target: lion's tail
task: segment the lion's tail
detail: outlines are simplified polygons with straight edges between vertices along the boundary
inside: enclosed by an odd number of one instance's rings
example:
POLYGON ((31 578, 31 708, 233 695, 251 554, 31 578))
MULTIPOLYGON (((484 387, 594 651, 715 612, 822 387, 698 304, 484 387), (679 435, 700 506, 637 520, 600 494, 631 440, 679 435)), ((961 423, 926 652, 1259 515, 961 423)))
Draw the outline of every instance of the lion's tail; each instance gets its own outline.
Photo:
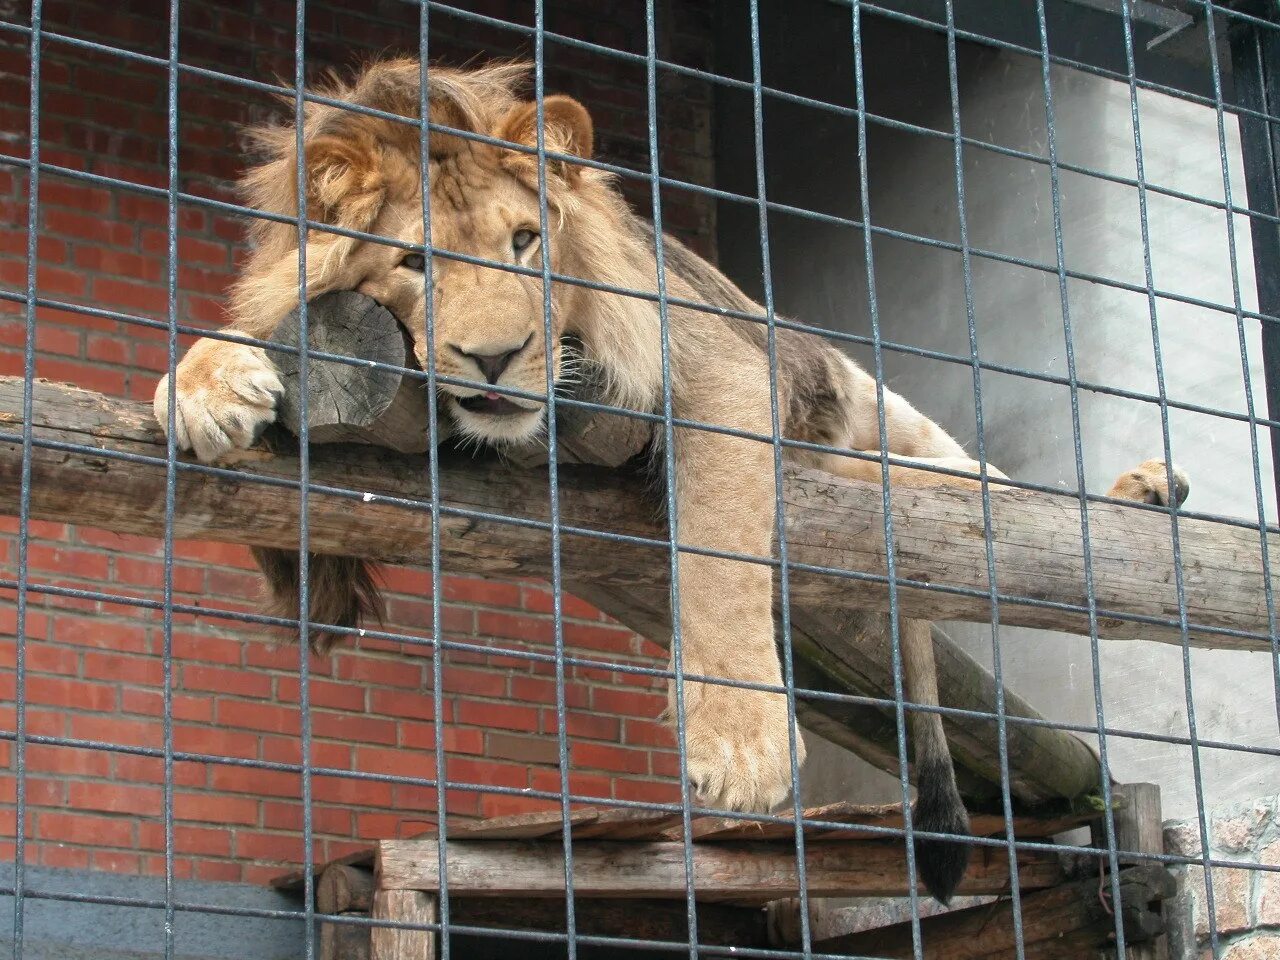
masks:
MULTIPOLYGON (((940 714, 915 710, 909 713, 917 780, 917 799, 913 809, 913 830, 949 834, 965 837, 969 836, 969 820, 958 790, 953 764, 940 714)), ((901 632, 906 694, 911 703, 936 707, 939 703, 936 665, 930 624, 926 621, 906 620, 901 632)), ((930 894, 943 904, 948 903, 966 871, 969 858, 969 846, 963 842, 915 838, 915 853, 918 873, 930 894)))
MULTIPOLYGON (((323 625, 310 630, 310 646, 318 653, 324 654, 345 637, 323 627, 355 628, 363 621, 383 622, 385 609, 379 586, 368 563, 360 558, 313 553, 308 556, 308 575, 309 623, 323 625)), ((298 551, 253 547, 252 554, 264 577, 263 613, 269 616, 291 619, 298 617, 300 589, 300 559, 298 551)))

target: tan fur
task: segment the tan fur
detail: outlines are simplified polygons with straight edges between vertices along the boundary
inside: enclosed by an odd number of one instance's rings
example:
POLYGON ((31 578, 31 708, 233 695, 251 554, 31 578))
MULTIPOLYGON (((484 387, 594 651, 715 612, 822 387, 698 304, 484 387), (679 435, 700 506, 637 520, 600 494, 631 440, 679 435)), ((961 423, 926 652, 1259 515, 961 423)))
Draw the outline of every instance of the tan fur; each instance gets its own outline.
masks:
MULTIPOLYGON (((555 159, 545 164, 549 233, 520 254, 512 249, 516 231, 539 230, 538 164, 529 154, 432 132, 429 161, 431 240, 435 247, 540 270, 544 254, 555 272, 646 293, 656 293, 656 261, 652 229, 634 217, 604 173, 555 159)), ((423 242, 417 127, 309 103, 305 123, 308 214, 314 219, 415 244, 423 242)), ((546 397, 542 279, 438 257, 433 260, 436 370, 444 376, 484 381, 474 355, 491 356, 519 349, 497 383, 546 397)), ((742 810, 768 810, 785 798, 790 782, 787 708, 784 696, 690 681, 686 688, 689 775, 706 803, 742 810)), ((679 427, 674 434, 679 538, 685 545, 768 557, 774 524, 773 451, 767 443, 679 427)), ((771 572, 763 565, 681 553, 679 579, 684 672, 781 686, 773 633, 771 572)), ((676 417, 768 435, 771 429, 770 371, 762 326, 672 305, 669 310, 671 390, 676 417)), ((598 365, 609 383, 609 402, 645 411, 661 408, 662 354, 658 307, 651 300, 552 283, 552 363, 562 372, 561 335, 580 338, 586 362, 598 365)), ((777 395, 787 436, 853 450, 880 451, 874 380, 824 339, 779 329, 777 395)), ((278 385, 259 350, 204 339, 178 365, 178 442, 205 460, 252 441, 256 429, 273 418, 278 385)), ((308 293, 355 288, 387 306, 413 335, 418 362, 427 365, 425 278, 402 264, 404 249, 311 231, 307 237, 308 293)), ((472 71, 431 70, 431 120, 532 145, 536 135, 534 107, 516 94, 524 69, 506 64, 472 71)), ((254 227, 256 247, 232 298, 233 329, 264 337, 297 302, 297 233, 293 226, 259 221, 254 227)), ((884 391, 889 451, 924 465, 978 471, 960 445, 901 397, 884 391)), ((669 296, 762 315, 763 311, 712 266, 669 237, 664 239, 669 296)), ((493 445, 535 442, 543 428, 544 404, 528 397, 511 398, 524 412, 502 416, 466 411, 459 403, 485 390, 445 384, 441 402, 463 430, 493 445)), ((329 96, 416 118, 419 65, 405 60, 374 64, 351 83, 332 86, 329 96)), ((257 134, 270 159, 244 179, 249 203, 271 212, 294 216, 294 131, 283 127, 257 134)), ((549 96, 544 107, 546 150, 587 156, 594 141, 590 118, 579 103, 549 96)), ((920 703, 937 704, 936 683, 927 624, 909 623, 904 633, 909 694, 920 703)), ((798 459, 848 477, 880 482, 880 462, 807 453, 798 459)), ((894 483, 975 485, 904 465, 890 468, 894 483)), ((937 715, 912 725, 921 741, 950 764, 937 715)), ((165 423, 165 383, 156 397, 156 415, 165 423)))

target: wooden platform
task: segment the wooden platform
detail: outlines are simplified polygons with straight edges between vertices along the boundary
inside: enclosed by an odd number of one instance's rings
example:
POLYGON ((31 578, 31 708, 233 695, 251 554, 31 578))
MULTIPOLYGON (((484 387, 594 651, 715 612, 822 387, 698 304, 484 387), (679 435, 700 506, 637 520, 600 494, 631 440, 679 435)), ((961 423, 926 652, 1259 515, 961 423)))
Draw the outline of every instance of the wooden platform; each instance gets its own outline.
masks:
MULTIPOLYGON (((766 906, 782 910, 800 891, 793 823, 764 824, 719 817, 695 817, 691 823, 693 875, 686 877, 683 821, 679 814, 621 809, 575 809, 569 817, 577 934, 688 943, 687 883, 691 880, 698 907, 698 942, 718 946, 787 946, 786 937, 767 922, 766 906)), ((316 911, 343 919, 322 926, 321 959, 398 960, 434 957, 439 892, 447 887, 451 926, 564 932, 566 877, 562 818, 554 811, 448 825, 444 884, 440 874, 441 844, 434 832, 410 839, 385 841, 317 869, 316 911), (375 925, 379 919, 401 924, 400 928, 375 925)), ((903 842, 901 806, 838 804, 804 810, 805 883, 810 898, 906 896, 908 890, 903 842)), ((1115 924, 1098 894, 1099 876, 1068 878, 1054 852, 1019 850, 1016 859, 1025 944, 1046 941, 1036 957, 1077 957, 1087 944, 1102 945, 1115 924)), ((950 959, 1012 956, 1010 906, 999 902, 922 921, 928 933, 925 956, 950 959)), ((1124 874, 1125 928, 1137 939, 1149 938, 1159 928, 1158 901, 1170 893, 1164 869, 1147 865, 1124 874)), ((815 929, 820 952, 854 955, 911 956, 910 926, 855 933, 815 929)), ((1011 888, 1009 855, 1005 846, 976 846, 958 894, 1005 897, 1011 888)), ((1044 840, 1096 820, 1096 813, 1014 819, 1016 840, 1044 840)), ((1003 817, 974 815, 974 835, 1005 837, 1003 817)), ((303 874, 295 870, 274 883, 281 890, 300 890, 303 874)))

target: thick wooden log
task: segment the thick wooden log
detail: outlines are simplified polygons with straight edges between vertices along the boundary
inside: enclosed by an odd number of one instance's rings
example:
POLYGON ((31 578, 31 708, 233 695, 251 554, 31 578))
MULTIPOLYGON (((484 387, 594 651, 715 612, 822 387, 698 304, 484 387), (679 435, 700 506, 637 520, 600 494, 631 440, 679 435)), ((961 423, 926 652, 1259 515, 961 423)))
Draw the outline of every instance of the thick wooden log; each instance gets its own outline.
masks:
MULTIPOLYGON (((565 891, 563 849, 559 844, 542 842, 450 841, 446 874, 450 896, 563 898, 565 891)), ((681 899, 685 897, 684 844, 677 842, 620 843, 608 841, 584 841, 574 844, 574 889, 577 895, 590 898, 634 899, 638 898, 681 899)), ((765 902, 799 894, 795 847, 782 843, 738 843, 700 844, 693 859, 695 892, 700 898, 765 902)), ((815 897, 905 896, 907 892, 906 862, 901 841, 808 844, 805 855, 808 894, 815 897)), ((433 840, 381 841, 375 866, 379 890, 439 890, 437 843, 433 840)), ((975 848, 969 869, 957 890, 961 895, 1002 893, 1009 885, 1008 856, 1002 848, 975 848)), ((1052 886, 1063 878, 1057 857, 1037 851, 1018 852, 1020 888, 1030 890, 1052 886)))
MULTIPOLYGON (((1024 886, 1020 901, 1022 934, 1026 957, 1041 960, 1078 960, 1114 943, 1114 920, 1099 898, 1097 877, 1029 893, 1024 886)), ((1013 923, 1013 901, 1005 900, 938 915, 920 920, 922 960, 1014 960, 1019 956, 1013 923)), ((1174 892, 1174 882, 1166 870, 1158 865, 1127 868, 1121 876, 1124 927, 1127 943, 1147 944, 1160 927, 1159 903, 1174 892)), ((813 952, 908 960, 915 958, 910 921, 814 942, 813 952)))
MULTIPOLYGON (((793 601, 825 608, 886 609, 886 585, 859 576, 884 576, 881 495, 878 486, 840 480, 816 470, 789 470, 785 487, 793 601), (851 572, 851 578, 810 570, 808 565, 851 572)), ((309 499, 314 550, 420 564, 429 554, 428 493, 423 460, 376 449, 331 450, 312 458, 312 484, 351 490, 348 496, 313 491, 309 499), (417 500, 410 509, 379 496, 417 500)), ((1003 623, 1087 633, 1077 507, 1072 499, 1015 490, 992 490, 993 541, 1003 623), (1044 604, 1079 605, 1079 611, 1044 604)), ((898 577, 939 587, 981 591, 981 597, 902 585, 898 605, 903 616, 928 620, 989 621, 981 500, 976 491, 940 487, 896 490, 893 497, 898 577)), ((1102 637, 1180 643, 1166 516, 1102 502, 1091 507, 1095 587, 1102 637), (1170 620, 1151 624, 1116 618, 1111 613, 1170 620)), ((1191 642, 1194 646, 1269 651, 1258 534, 1249 529, 1184 517, 1180 526, 1191 642), (1220 628, 1257 633, 1257 639, 1212 632, 1220 628)), ((254 449, 232 459, 244 472, 234 480, 181 471, 176 533, 188 537, 286 547, 294 545, 299 501, 296 490, 254 481, 297 478, 297 459, 254 449)), ((165 479, 153 466, 85 452, 39 450, 32 465, 43 477, 33 490, 33 515, 149 534, 164 529, 154 495, 165 479)), ((36 384, 34 434, 43 441, 84 444, 108 451, 162 458, 164 447, 148 406, 41 381, 36 384)), ((441 527, 443 556, 451 571, 484 575, 545 577, 550 571, 547 530, 449 515, 441 527)), ((664 530, 634 479, 607 471, 565 468, 561 472, 562 524, 660 539, 664 530)), ((542 474, 457 458, 442 465, 442 495, 445 505, 546 523, 550 513, 542 474)), ((664 586, 667 571, 664 546, 638 546, 565 531, 565 577, 624 589, 636 585, 664 586)), ((10 424, 0 455, 0 490, 10 511, 17 503, 22 381, 5 377, 0 382, 0 424, 10 424)), ((1272 534, 1272 549, 1280 550, 1280 536, 1272 534)))

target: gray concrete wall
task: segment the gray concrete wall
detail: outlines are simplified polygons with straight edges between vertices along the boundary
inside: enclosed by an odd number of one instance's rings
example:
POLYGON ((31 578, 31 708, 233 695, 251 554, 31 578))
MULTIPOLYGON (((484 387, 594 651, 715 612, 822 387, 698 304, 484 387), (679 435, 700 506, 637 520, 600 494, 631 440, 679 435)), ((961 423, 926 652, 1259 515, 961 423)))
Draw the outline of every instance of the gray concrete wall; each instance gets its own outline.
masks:
MULTIPOLYGON (((771 220, 773 273, 778 311, 833 329, 869 333, 862 232, 778 214, 771 220)), ((882 336, 889 340, 967 356, 969 349, 962 259, 955 253, 882 236, 873 241, 882 336)), ((765 110, 767 185, 771 199, 854 218, 859 217, 856 126, 848 120, 770 101, 765 110)), ((974 257, 972 264, 973 305, 982 358, 1035 371, 1067 373, 1057 275, 974 257)), ((990 460, 1015 477, 1074 489, 1077 484, 1068 389, 989 372, 981 380, 986 445, 990 460)), ((951 242, 960 240, 952 142, 872 125, 868 149, 873 223, 951 242)), ((967 147, 963 163, 970 241, 974 246, 1051 264, 1056 260, 1048 167, 967 147)), ((1083 379, 1155 394, 1157 390, 1147 297, 1095 283, 1070 281, 1068 293, 1078 372, 1083 379)), ((985 48, 965 47, 959 57, 963 133, 988 141, 1047 156, 1047 137, 1039 62, 985 48)), ((1246 401, 1235 316, 1160 300, 1156 307, 1169 397, 1242 413, 1246 401)), ((1066 266, 1132 284, 1145 283, 1137 189, 1065 172, 1060 183, 1066 266)), ((1224 212, 1149 193, 1151 256, 1156 288, 1229 305, 1234 301, 1224 212)), ((1105 642, 1099 648, 1103 708, 1108 726, 1155 734, 1189 733, 1181 650, 1161 644, 1105 642)), ((867 21, 868 104, 877 112, 936 129, 950 128, 945 49, 938 36, 867 21)), ((1194 650, 1189 661, 1200 738, 1275 746, 1278 724, 1270 661, 1265 655, 1194 650)), ((1065 69, 1052 70, 1059 158, 1128 178, 1135 174, 1128 86, 1065 69)), ((1193 478, 1189 509, 1257 519, 1249 430, 1238 422, 1175 411, 1169 413, 1172 456, 1193 478)), ((1096 718, 1089 639, 1002 627, 999 638, 1006 681, 1054 720, 1092 724, 1096 718)), ((813 4, 806 19, 765 8, 765 82, 826 100, 852 103, 852 56, 818 58, 814 43, 847 52, 847 13, 813 4)), ((1139 102, 1148 180, 1219 201, 1223 195, 1215 112, 1163 96, 1143 94, 1139 102)), ((1081 439, 1088 490, 1103 493, 1121 470, 1163 452, 1159 407, 1082 391, 1080 397, 1081 439)), ((904 394, 975 451, 974 390, 969 367, 886 352, 887 385, 904 394)), ((1189 816, 1196 805, 1190 750, 1182 747, 1111 736, 1106 744, 1116 779, 1161 783, 1166 816, 1189 816)), ((1201 749, 1202 784, 1207 804, 1262 794, 1280 781, 1280 761, 1247 753, 1201 749)), ((897 797, 897 783, 815 744, 805 799, 897 797)), ((730 274, 759 291, 759 255, 752 210, 721 204, 721 253, 730 274)), ((721 119, 721 187, 754 192, 748 145, 725 139, 748 115, 743 104, 727 97, 721 119)), ((1256 308, 1247 220, 1235 224, 1242 306, 1256 308)), ((956 623, 948 630, 971 654, 991 664, 991 629, 956 623)), ((1255 401, 1264 413, 1258 324, 1244 322, 1255 401)), ((1245 202, 1236 130, 1228 119, 1227 134, 1234 201, 1245 202)), ((1268 439, 1261 435, 1263 491, 1269 516, 1275 518, 1268 439)))

